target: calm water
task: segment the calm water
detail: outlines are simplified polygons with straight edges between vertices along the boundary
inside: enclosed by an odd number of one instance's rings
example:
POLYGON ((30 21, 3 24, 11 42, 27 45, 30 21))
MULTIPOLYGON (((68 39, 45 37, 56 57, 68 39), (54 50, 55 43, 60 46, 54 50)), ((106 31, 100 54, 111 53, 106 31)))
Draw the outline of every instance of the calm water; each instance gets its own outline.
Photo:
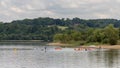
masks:
POLYGON ((47 48, 45 53, 44 47, 45 48, 44 44, 38 43, 40 44, 12 44, 12 42, 9 46, 9 44, 1 44, 0 47, 0 68, 120 68, 120 50, 105 50, 89 51, 81 51, 83 52, 77 51, 72 50, 74 49, 69 48, 65 48, 61 51, 55 51, 54 46, 46 46, 47 48))

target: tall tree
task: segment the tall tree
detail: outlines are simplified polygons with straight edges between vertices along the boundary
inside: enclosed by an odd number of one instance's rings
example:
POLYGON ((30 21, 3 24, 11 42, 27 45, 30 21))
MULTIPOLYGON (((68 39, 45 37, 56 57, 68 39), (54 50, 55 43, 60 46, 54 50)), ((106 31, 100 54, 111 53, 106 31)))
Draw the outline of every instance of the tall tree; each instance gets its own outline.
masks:
POLYGON ((108 41, 111 45, 113 45, 117 44, 117 40, 119 39, 119 33, 118 29, 114 28, 112 24, 109 25, 105 28, 104 29, 105 36, 108 41))

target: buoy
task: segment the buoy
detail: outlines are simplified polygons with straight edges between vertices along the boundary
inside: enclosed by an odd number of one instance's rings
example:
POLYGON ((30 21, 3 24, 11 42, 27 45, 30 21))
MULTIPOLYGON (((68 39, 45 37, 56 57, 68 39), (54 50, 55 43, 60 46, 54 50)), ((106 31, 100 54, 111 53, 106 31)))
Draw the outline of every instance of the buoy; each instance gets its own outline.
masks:
POLYGON ((14 52, 15 51, 18 49, 14 48, 14 52))
POLYGON ((16 48, 13 49, 15 54, 17 52, 17 48, 16 48))

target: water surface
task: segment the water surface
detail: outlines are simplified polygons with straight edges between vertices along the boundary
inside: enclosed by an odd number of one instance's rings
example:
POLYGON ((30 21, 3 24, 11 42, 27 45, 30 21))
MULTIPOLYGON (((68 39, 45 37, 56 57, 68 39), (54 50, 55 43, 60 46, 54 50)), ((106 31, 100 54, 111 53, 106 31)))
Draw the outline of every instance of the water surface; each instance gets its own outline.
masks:
POLYGON ((16 43, 18 44, 14 44, 10 43, 12 44, 1 44, 0 47, 0 68, 120 68, 120 50, 103 50, 87 51, 74 51, 74 49, 70 48, 65 48, 60 51, 56 51, 55 48, 57 47, 53 46, 44 46, 46 45, 45 43, 29 44, 23 44, 16 43), (45 51, 45 47, 47 47, 46 49, 46 53, 45 51))

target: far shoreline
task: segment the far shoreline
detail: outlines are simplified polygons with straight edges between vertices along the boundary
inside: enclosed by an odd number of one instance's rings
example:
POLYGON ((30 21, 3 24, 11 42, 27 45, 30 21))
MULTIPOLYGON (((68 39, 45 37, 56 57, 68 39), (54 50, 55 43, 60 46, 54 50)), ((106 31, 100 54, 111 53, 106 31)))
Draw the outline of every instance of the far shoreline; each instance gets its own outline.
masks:
POLYGON ((0 40, 0 43, 7 42, 7 43, 11 42, 16 43, 17 42, 21 43, 22 42, 27 42, 25 43, 30 42, 46 42, 42 40, 0 40))

